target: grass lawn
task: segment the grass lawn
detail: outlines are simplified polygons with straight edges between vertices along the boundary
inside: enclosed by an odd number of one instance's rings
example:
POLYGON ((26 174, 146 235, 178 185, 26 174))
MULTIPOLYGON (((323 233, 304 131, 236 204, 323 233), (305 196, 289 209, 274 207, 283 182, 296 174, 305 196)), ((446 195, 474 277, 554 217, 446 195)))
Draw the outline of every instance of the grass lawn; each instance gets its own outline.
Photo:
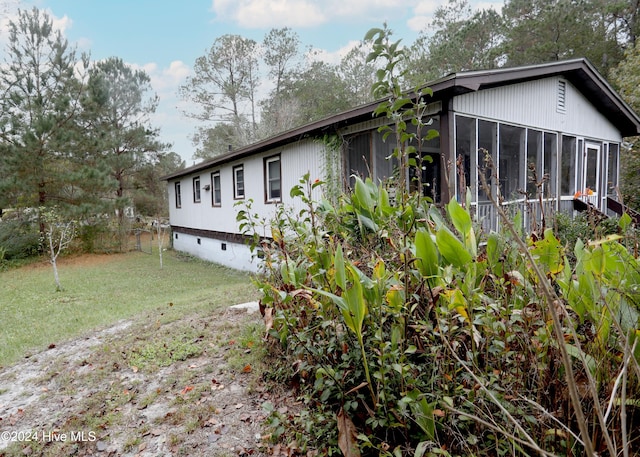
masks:
POLYGON ((248 274, 183 256, 172 251, 164 252, 164 268, 160 269, 157 251, 152 255, 137 252, 108 255, 88 255, 59 259, 59 272, 63 291, 56 292, 51 265, 45 262, 0 272, 0 366, 6 366, 32 352, 43 350, 49 346, 83 334, 93 329, 108 326, 122 320, 139 315, 152 316, 162 324, 191 313, 206 313, 218 307, 255 300, 258 296, 248 274))

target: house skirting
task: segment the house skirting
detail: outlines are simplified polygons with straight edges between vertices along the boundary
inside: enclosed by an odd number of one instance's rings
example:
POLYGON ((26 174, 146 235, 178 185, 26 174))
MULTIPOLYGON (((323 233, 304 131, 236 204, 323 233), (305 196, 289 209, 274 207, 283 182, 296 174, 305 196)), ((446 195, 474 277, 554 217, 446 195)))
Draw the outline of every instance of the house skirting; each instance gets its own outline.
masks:
POLYGON ((240 234, 230 233, 176 226, 172 225, 173 248, 178 251, 187 253, 198 258, 243 271, 257 272, 261 262, 250 249, 249 244, 250 238, 240 234))

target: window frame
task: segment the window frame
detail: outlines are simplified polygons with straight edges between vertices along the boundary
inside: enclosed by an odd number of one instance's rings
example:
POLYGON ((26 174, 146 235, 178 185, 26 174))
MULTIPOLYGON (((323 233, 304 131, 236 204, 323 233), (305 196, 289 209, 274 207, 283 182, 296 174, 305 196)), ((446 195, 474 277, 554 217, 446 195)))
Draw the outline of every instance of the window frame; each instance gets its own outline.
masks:
POLYGON ((177 181, 174 183, 175 201, 175 206, 176 208, 180 208, 182 207, 181 188, 181 181, 177 181))
POLYGON ((244 175, 244 168, 243 164, 234 166, 232 169, 233 179, 233 190, 234 200, 244 200, 246 193, 245 183, 246 181, 244 175), (239 192, 238 184, 239 180, 238 179, 238 171, 242 171, 242 193, 239 192))
POLYGON ((211 184, 212 190, 211 201, 212 207, 222 207, 222 195, 221 176, 220 169, 211 173, 211 184), (216 190, 216 177, 218 182, 218 187, 216 190), (216 200, 216 196, 217 192, 219 197, 217 202, 216 200))
POLYGON ((201 203, 201 193, 202 193, 200 176, 196 176, 198 177, 194 177, 192 181, 193 185, 193 202, 196 203, 201 203))
POLYGON ((280 203, 282 202, 282 173, 281 158, 280 154, 279 154, 263 158, 264 186, 264 191, 265 203, 269 204, 280 203), (280 187, 279 190, 279 196, 274 198, 271 194, 271 187, 270 185, 272 181, 270 176, 269 169, 269 164, 273 163, 278 162, 278 179, 280 187))

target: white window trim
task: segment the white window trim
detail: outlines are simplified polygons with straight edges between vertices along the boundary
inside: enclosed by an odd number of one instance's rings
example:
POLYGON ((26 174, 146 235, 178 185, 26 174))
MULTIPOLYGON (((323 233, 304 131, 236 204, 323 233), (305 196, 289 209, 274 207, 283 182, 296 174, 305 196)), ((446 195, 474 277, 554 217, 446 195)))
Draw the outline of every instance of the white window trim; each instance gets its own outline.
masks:
POLYGON ((212 198, 212 206, 214 207, 218 207, 222 206, 222 199, 221 176, 220 171, 216 171, 211 174, 212 198), (219 201, 216 202, 216 187, 215 182, 216 178, 218 179, 220 196, 219 201))
POLYGON ((278 203, 282 201, 282 181, 281 162, 280 155, 265 158, 264 163, 264 171, 265 203, 278 203), (269 172, 269 164, 277 161, 280 172, 280 177, 278 178, 280 182, 280 196, 276 198, 271 196, 270 188, 271 178, 269 172))
POLYGON ((175 204, 176 208, 180 208, 182 207, 181 200, 182 202, 181 187, 181 183, 182 182, 178 181, 174 183, 175 200, 175 204))
POLYGON ((193 199, 194 203, 200 203, 201 201, 201 194, 200 177, 194 177, 193 180, 193 199))
POLYGON ((245 187, 246 180, 244 174, 244 165, 238 165, 233 167, 233 185, 234 199, 239 200, 244 199, 246 194, 246 185, 245 187), (242 193, 239 192, 237 174, 238 176, 238 171, 242 171, 243 176, 242 183, 242 193))

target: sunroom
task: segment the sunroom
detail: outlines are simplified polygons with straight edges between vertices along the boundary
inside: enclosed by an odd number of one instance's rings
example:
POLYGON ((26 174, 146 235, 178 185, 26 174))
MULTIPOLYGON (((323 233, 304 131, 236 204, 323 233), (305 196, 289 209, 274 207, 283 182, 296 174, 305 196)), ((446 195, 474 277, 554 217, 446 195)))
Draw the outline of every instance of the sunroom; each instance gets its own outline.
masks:
POLYGON ((513 216, 520 211, 525 230, 533 230, 541 226, 549 217, 557 212, 573 212, 575 198, 579 198, 603 212, 607 212, 607 197, 616 198, 619 170, 620 143, 606 140, 581 136, 463 115, 455 115, 456 186, 457 198, 463 200, 467 187, 471 190, 471 198, 475 213, 485 229, 496 230, 500 222, 493 202, 499 203, 507 214, 513 216))

